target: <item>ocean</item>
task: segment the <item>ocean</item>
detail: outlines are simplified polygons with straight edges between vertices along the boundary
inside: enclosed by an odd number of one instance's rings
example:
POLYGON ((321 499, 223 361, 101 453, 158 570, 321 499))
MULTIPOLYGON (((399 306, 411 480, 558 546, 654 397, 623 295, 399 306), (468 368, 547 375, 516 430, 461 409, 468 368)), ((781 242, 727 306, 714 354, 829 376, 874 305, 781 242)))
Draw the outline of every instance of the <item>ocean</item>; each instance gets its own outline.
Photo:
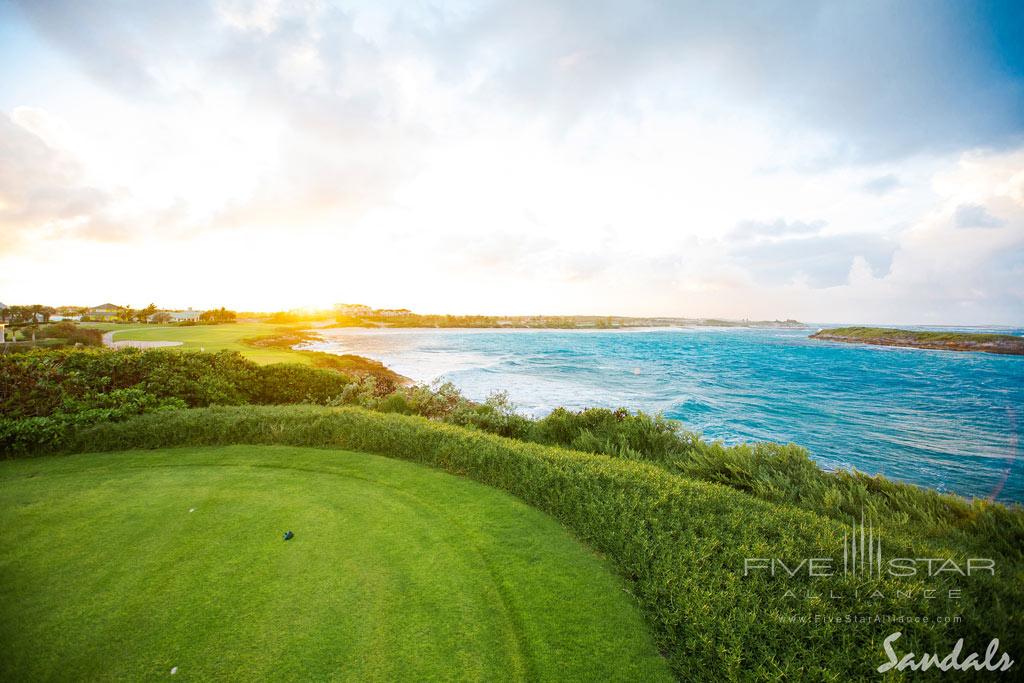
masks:
MULTIPOLYGON (((451 380, 469 399, 482 400, 495 391, 506 391, 521 413, 540 417, 554 408, 618 407, 662 413, 709 438, 727 442, 766 441, 799 443, 825 469, 850 468, 961 495, 1024 503, 1024 466, 1019 456, 1024 410, 1024 357, 843 344, 807 339, 813 329, 708 328, 665 328, 641 330, 317 330, 325 338, 312 348, 335 353, 353 353, 380 360, 395 371, 420 382, 451 380)), ((1003 333, 1022 334, 1022 330, 999 330, 1003 333)))

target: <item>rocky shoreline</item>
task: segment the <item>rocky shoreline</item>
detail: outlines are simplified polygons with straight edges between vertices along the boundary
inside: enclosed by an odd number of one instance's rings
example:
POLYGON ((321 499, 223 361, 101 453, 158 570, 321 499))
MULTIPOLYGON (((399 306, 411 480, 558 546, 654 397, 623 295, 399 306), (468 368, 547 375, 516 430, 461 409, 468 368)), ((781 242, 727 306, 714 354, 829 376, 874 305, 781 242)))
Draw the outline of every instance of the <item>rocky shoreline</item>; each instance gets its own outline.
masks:
POLYGON ((1024 338, 1007 335, 972 335, 967 333, 948 335, 952 338, 929 338, 929 333, 899 330, 878 330, 877 334, 868 337, 861 333, 846 333, 841 330, 821 330, 809 336, 813 339, 848 343, 954 351, 980 352, 1010 355, 1024 355, 1024 338))

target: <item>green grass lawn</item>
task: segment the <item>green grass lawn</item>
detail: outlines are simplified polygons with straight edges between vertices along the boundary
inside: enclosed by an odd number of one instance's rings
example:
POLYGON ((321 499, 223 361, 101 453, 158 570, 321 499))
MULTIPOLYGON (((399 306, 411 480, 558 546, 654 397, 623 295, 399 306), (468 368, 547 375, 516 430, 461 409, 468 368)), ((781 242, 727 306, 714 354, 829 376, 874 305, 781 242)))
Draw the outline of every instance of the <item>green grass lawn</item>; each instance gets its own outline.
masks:
POLYGON ((181 341, 183 346, 174 348, 211 351, 230 350, 239 352, 259 364, 286 362, 310 364, 312 360, 303 354, 295 353, 286 349, 258 348, 245 344, 243 340, 255 337, 273 335, 282 327, 278 324, 260 323, 239 323, 216 325, 179 326, 173 325, 155 325, 139 326, 92 323, 86 323, 85 326, 100 328, 106 331, 119 330, 113 337, 115 341, 133 340, 146 341, 181 341))
POLYGON ((397 680, 667 680, 667 667, 652 645, 638 609, 610 568, 550 517, 497 490, 412 463, 352 452, 277 446, 231 446, 50 457, 0 462, 0 523, 4 540, 0 563, 0 640, 6 645, 0 668, 2 680, 154 678, 177 668, 177 678, 397 680), (291 542, 281 540, 286 529, 296 532, 291 542))

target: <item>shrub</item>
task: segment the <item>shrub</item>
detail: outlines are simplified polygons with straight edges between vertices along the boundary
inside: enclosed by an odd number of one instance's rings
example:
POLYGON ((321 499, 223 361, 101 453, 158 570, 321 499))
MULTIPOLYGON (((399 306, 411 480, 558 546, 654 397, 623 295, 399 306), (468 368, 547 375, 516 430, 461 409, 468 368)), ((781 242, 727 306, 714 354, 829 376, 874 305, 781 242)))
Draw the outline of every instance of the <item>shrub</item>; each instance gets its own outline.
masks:
POLYGON ((90 395, 85 398, 70 399, 63 405, 61 410, 50 415, 16 419, 0 418, 0 452, 10 455, 25 455, 42 449, 59 450, 67 443, 73 430, 101 422, 118 420, 152 411, 185 408, 185 402, 176 398, 159 398, 136 388, 131 388, 90 395))
MULTIPOLYGON (((503 435, 600 454, 650 461, 674 474, 726 485, 774 503, 793 505, 844 522, 865 513, 886 520, 890 526, 904 526, 923 536, 951 541, 955 535, 959 547, 995 553, 1024 562, 1024 527, 1009 520, 1021 520, 1019 505, 1011 513, 1005 506, 964 498, 857 472, 825 472, 812 460, 807 450, 794 444, 757 443, 728 446, 706 440, 661 417, 619 410, 591 409, 575 412, 559 408, 519 433, 503 435)), ((484 423, 482 429, 501 434, 484 423)))
POLYGON ((641 412, 632 414, 624 408, 613 410, 597 408, 574 412, 558 407, 545 418, 538 420, 531 433, 534 440, 543 443, 566 446, 583 451, 630 457, 640 457, 658 461, 684 453, 689 450, 687 441, 678 439, 679 425, 665 419, 659 415, 653 417, 641 412))
POLYGON ((88 404, 97 395, 121 389, 136 388, 157 398, 177 398, 190 407, 252 403, 326 402, 339 395, 352 379, 336 372, 295 365, 260 366, 231 351, 208 353, 156 350, 121 349, 115 350, 63 350, 34 351, 14 356, 0 356, 0 374, 6 379, 0 386, 0 414, 8 418, 42 417, 69 410, 73 404, 88 404))
POLYGON ((531 440, 531 435, 535 422, 516 413, 515 408, 504 391, 493 394, 481 405, 463 400, 447 419, 453 424, 476 428, 500 436, 522 440, 531 440))
POLYGON ((102 330, 81 327, 70 321, 62 321, 41 327, 37 335, 40 338, 62 339, 70 345, 80 344, 86 346, 102 346, 102 330))
POLYGON ((347 387, 356 381, 342 374, 294 364, 274 364, 259 368, 260 382, 259 392, 252 396, 253 402, 263 404, 317 403, 324 404, 334 400, 343 395, 347 387))
POLYGON ((210 324, 231 323, 236 322, 238 313, 222 308, 205 311, 199 315, 199 321, 210 324))
MULTIPOLYGON (((948 574, 932 577, 807 576, 803 571, 783 581, 763 573, 743 576, 744 557, 840 557, 845 525, 831 518, 783 504, 773 504, 725 486, 688 479, 647 463, 519 442, 414 417, 374 413, 359 409, 303 406, 263 408, 249 406, 150 413, 124 422, 98 424, 78 431, 69 451, 247 443, 336 447, 383 454, 431 465, 503 489, 554 516, 611 560, 644 610, 661 648, 678 676, 687 680, 759 679, 830 680, 865 679, 883 659, 882 639, 900 629, 900 651, 945 653, 959 636, 965 639, 965 651, 983 650, 992 637, 1000 637, 1004 651, 1019 652, 1024 644, 1024 616, 1018 608, 1024 595, 1020 562, 1000 562, 997 576, 974 576, 964 582, 948 574), (844 624, 841 616, 866 604, 871 614, 917 614, 928 621, 895 624, 856 620, 844 624), (960 600, 913 600, 909 606, 895 591, 912 591, 916 597, 924 589, 963 588, 960 600), (801 623, 798 617, 819 612, 841 620, 801 623), (863 596, 877 589, 882 597, 850 599, 856 589, 863 596), (959 623, 941 623, 945 616, 962 618, 959 623), (820 596, 843 595, 835 601, 820 596)), ((951 557, 956 548, 886 527, 878 532, 889 557, 951 557)), ((1020 526, 1020 512, 1007 512, 1012 523, 1020 526)))
POLYGON ((307 402, 326 403, 345 393, 354 380, 339 373, 302 366, 284 364, 261 367, 233 352, 207 353, 126 350, 64 350, 0 356, 0 435, 0 452, 8 456, 61 448, 74 429, 103 420, 116 420, 154 410, 215 405, 280 404, 307 402))

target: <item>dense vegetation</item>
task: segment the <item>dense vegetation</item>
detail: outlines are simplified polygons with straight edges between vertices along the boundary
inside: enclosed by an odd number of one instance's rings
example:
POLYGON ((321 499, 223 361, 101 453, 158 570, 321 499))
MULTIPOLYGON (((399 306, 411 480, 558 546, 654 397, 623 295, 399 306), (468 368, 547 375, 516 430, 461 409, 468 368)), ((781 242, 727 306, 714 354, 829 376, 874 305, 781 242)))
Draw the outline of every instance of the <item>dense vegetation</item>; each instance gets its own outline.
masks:
POLYGON ((199 319, 201 322, 213 324, 232 323, 237 320, 237 313, 222 307, 221 308, 208 310, 201 313, 199 319))
MULTIPOLYGON (((999 637, 1005 650, 1018 653, 1024 643, 1022 562, 997 554, 997 575, 886 577, 847 576, 809 577, 804 571, 785 579, 760 573, 743 576, 744 557, 778 557, 793 561, 809 557, 840 557, 846 524, 812 511, 770 503, 732 488, 677 475, 649 463, 521 442, 416 417, 381 414, 360 409, 307 406, 264 407, 242 406, 161 412, 78 430, 64 446, 72 451, 228 444, 281 444, 339 448, 378 453, 428 464, 502 489, 551 514, 612 560, 646 613, 659 644, 677 675, 686 680, 758 679, 843 680, 866 678, 882 660, 882 638, 902 630, 901 651, 946 652, 957 637, 965 638, 965 652, 983 649, 991 637, 999 637), (918 615, 926 620, 892 624, 868 621, 801 623, 800 618, 813 613, 918 615), (960 599, 921 599, 924 588, 942 595, 951 588, 963 589, 960 599), (896 591, 909 591, 912 597, 901 597, 896 591)), ((961 557, 960 535, 952 534, 947 541, 920 537, 911 526, 890 525, 886 522, 878 533, 889 557, 961 557)), ((1012 511, 1004 519, 1020 530, 1020 511, 1012 511)))
POLYGON ((260 366, 232 352, 209 353, 123 350, 91 350, 59 349, 0 356, 0 437, 0 451, 11 454, 59 447, 75 428, 102 421, 121 419, 146 412, 196 406, 254 404, 323 403, 343 393, 354 381, 344 375, 293 364, 260 366))
POLYGON ((1024 354, 1024 338, 1011 335, 941 331, 925 331, 869 327, 842 327, 821 330, 810 336, 814 339, 882 345, 965 351, 979 351, 1018 355, 1024 354))
POLYGON ((39 304, 23 305, 0 306, 0 323, 23 324, 39 321, 48 322, 51 316, 56 313, 56 309, 52 307, 39 304))
POLYGON ((42 326, 37 333, 37 337, 43 339, 54 339, 61 340, 65 345, 102 346, 102 331, 80 326, 68 321, 63 321, 53 324, 42 326))
POLYGON ((865 327, 850 326, 852 327, 829 328, 821 332, 825 334, 839 335, 864 339, 893 337, 911 340, 932 341, 997 341, 1001 340, 1020 341, 1022 338, 1009 335, 982 333, 975 333, 944 331, 907 330, 895 328, 865 327))
POLYGON ((65 346, 102 346, 102 334, 100 330, 83 327, 67 321, 50 324, 28 324, 13 328, 5 334, 9 338, 1 341, 19 341, 19 344, 4 345, 4 353, 13 353, 30 350, 38 346, 53 348, 65 346), (29 343, 34 339, 36 344, 29 343))
MULTIPOLYGON (((408 328, 511 328, 534 329, 602 329, 683 326, 735 327, 740 326, 775 327, 804 327, 796 320, 774 321, 746 321, 714 319, 694 319, 661 317, 645 318, 614 316, 501 316, 469 315, 419 314, 403 309, 398 311, 376 311, 357 316, 333 315, 335 327, 385 327, 408 328)), ((275 314, 271 321, 280 322, 291 322, 296 318, 285 315, 275 314)))

